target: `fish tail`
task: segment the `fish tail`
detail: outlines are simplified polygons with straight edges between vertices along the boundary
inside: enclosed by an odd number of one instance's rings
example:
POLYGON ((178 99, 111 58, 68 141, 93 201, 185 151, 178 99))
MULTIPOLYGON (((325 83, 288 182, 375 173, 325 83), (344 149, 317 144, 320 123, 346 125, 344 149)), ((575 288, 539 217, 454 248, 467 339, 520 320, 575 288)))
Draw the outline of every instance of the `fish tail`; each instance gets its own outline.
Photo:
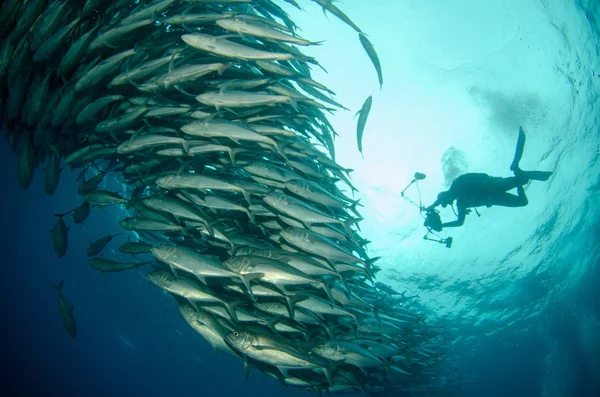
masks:
POLYGON ((233 320, 237 323, 239 323, 239 320, 237 314, 236 307, 246 302, 242 300, 239 301, 236 301, 225 303, 225 306, 232 320, 233 320))
POLYGON ((288 312, 290 316, 290 318, 295 319, 295 307, 294 305, 295 301, 294 297, 288 296, 290 295, 285 295, 285 297, 287 304, 288 312))
POLYGON ((189 156, 190 154, 190 149, 189 142, 185 140, 183 141, 182 142, 182 148, 185 154, 189 156))
POLYGON ((254 215, 249 209, 245 209, 245 211, 248 216, 248 217, 253 224, 256 224, 256 220, 254 215))
POLYGON ((242 194, 250 206, 251 204, 252 206, 251 196, 250 198, 250 193, 249 193, 244 189, 242 189, 242 194))
POLYGON ((360 205, 360 199, 359 199, 355 201, 352 201, 352 203, 349 208, 350 210, 351 211, 359 217, 362 218, 360 213, 358 212, 357 207, 357 206, 364 207, 361 203, 360 205))
POLYGON ((256 301, 256 299, 251 288, 250 281, 254 279, 264 277, 264 273, 249 273, 251 274, 240 275, 241 280, 244 284, 247 290, 248 294, 252 301, 256 301))
POLYGON ((379 270, 379 269, 372 265, 382 257, 376 257, 367 260, 363 262, 370 278, 372 278, 375 272, 379 270))
POLYGON ((351 227, 356 224, 358 229, 358 225, 357 224, 365 218, 360 217, 358 218, 352 218, 345 221, 343 221, 343 225, 349 236, 350 237, 352 236, 352 232, 351 227))
POLYGON ((282 143, 278 142, 280 143, 276 143, 275 146, 276 151, 281 155, 284 160, 289 161, 289 159, 285 153, 283 149, 283 147, 282 143))
POLYGON ((59 283, 57 284, 56 285, 51 283, 51 286, 54 288, 60 293, 64 280, 65 279, 61 279, 59 283))
POLYGON ((232 165, 235 166, 235 155, 234 151, 230 148, 227 148, 227 151, 231 161, 232 165))

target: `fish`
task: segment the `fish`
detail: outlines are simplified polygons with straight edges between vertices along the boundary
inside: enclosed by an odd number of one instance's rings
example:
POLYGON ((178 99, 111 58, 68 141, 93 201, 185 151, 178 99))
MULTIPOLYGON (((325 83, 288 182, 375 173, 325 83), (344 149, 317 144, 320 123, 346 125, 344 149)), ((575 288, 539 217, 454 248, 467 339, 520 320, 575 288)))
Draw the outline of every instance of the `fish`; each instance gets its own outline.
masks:
POLYGON ((51 155, 46 168, 44 183, 45 192, 47 195, 51 195, 55 192, 58 185, 60 176, 62 169, 60 166, 60 158, 57 152, 53 151, 52 155, 51 155))
POLYGON ((52 234, 53 246, 56 254, 59 258, 63 257, 66 253, 68 246, 68 234, 70 227, 67 227, 63 219, 64 216, 71 212, 61 214, 54 214, 54 216, 58 217, 57 221, 53 229, 49 230, 52 234))
POLYGON ((307 228, 312 229, 312 224, 337 224, 343 226, 349 235, 351 232, 351 226, 361 220, 353 218, 346 220, 342 220, 331 217, 301 200, 278 192, 274 192, 262 198, 271 207, 277 211, 296 220, 307 228))
POLYGON ((119 221, 120 227, 126 230, 133 231, 160 232, 167 232, 182 233, 186 230, 184 227, 166 220, 164 221, 142 217, 127 217, 119 221))
POLYGON ((160 197, 150 197, 143 200, 144 205, 148 206, 149 208, 167 213, 178 222, 193 221, 199 222, 203 224, 211 235, 214 235, 214 231, 212 225, 214 223, 205 213, 204 215, 200 209, 189 206, 185 203, 178 199, 165 196, 160 197))
POLYGON ((147 278, 154 284, 160 288, 170 293, 185 299, 198 311, 200 306, 207 305, 217 305, 225 307, 233 320, 237 322, 237 316, 232 303, 223 300, 201 285, 186 277, 182 277, 174 276, 170 271, 155 270, 147 275, 147 278))
POLYGON ((124 233, 117 233, 119 234, 109 235, 105 236, 93 242, 90 239, 90 245, 86 251, 88 257, 92 257, 98 255, 106 246, 112 239, 124 233))
POLYGON ((76 18, 70 23, 58 31, 44 42, 36 51, 33 56, 33 61, 38 62, 46 60, 52 57, 53 54, 59 50, 66 40, 71 31, 76 27, 80 20, 80 18, 76 18))
POLYGON ((230 58, 250 61, 251 60, 289 60, 293 58, 293 54, 266 51, 260 50, 234 42, 223 37, 219 37, 201 33, 181 35, 181 39, 188 45, 196 49, 230 58))
POLYGON ((286 158, 281 144, 273 139, 262 135, 240 124, 231 122, 193 122, 181 127, 182 131, 190 136, 208 138, 226 138, 238 143, 245 141, 257 143, 264 143, 274 148, 282 157, 286 158))
POLYGON ((327 366, 328 363, 300 351, 286 343, 268 334, 264 333, 234 330, 225 337, 226 343, 233 349, 239 352, 242 356, 251 358, 266 363, 275 367, 279 370, 284 377, 289 377, 288 371, 293 369, 298 370, 314 370, 321 371, 326 374, 329 379, 331 379, 331 375, 327 366))
MULTIPOLYGON (((239 255, 223 262, 223 266, 245 278, 257 279, 263 282, 272 285, 285 294, 289 286, 306 285, 321 289, 329 294, 329 288, 327 284, 320 280, 312 278, 295 268, 284 263, 269 258, 251 255, 239 255)), ((250 294, 252 289, 247 287, 250 294)))
POLYGON ((206 340, 208 341, 215 350, 219 350, 236 357, 236 353, 225 343, 224 337, 232 330, 218 321, 215 317, 208 313, 201 310, 199 311, 195 310, 190 304, 179 304, 178 308, 182 316, 191 327, 206 340))
POLYGON ((154 18, 149 18, 135 22, 127 23, 121 26, 116 27, 104 32, 94 39, 89 45, 86 51, 88 53, 94 52, 104 47, 114 47, 115 45, 120 39, 136 30, 154 23, 154 18))
POLYGON ((307 46, 316 43, 311 43, 310 41, 284 33, 280 31, 269 27, 264 24, 256 23, 238 18, 224 18, 216 21, 216 24, 220 27, 230 32, 237 33, 243 36, 245 35, 296 44, 298 45, 307 46))
POLYGON ((139 241, 128 241, 122 244, 119 248, 119 252, 127 254, 133 254, 131 255, 142 254, 150 254, 152 246, 151 244, 147 244, 139 241))
POLYGON ((364 349, 357 345, 346 341, 327 341, 311 349, 313 352, 321 357, 334 361, 342 361, 346 364, 355 366, 366 372, 365 368, 383 365, 384 361, 365 349, 364 349))
POLYGON ((101 172, 89 179, 84 181, 79 185, 78 192, 79 195, 84 196, 88 194, 92 194, 95 190, 96 191, 98 186, 103 179, 106 173, 101 172))
POLYGON ((132 69, 115 76, 108 85, 111 87, 127 84, 141 79, 153 74, 155 72, 162 69, 164 66, 181 58, 181 54, 175 53, 174 54, 165 56, 161 58, 150 60, 132 69))
POLYGON ((193 174, 187 174, 180 175, 174 174, 170 174, 156 179, 155 182, 161 188, 169 190, 176 189, 196 189, 203 192, 207 190, 207 189, 241 193, 245 198, 249 204, 252 202, 249 193, 243 188, 233 183, 226 182, 218 179, 206 176, 193 174))
POLYGON ((208 64, 197 64, 181 66, 169 71, 158 77, 154 83, 156 86, 168 89, 172 86, 176 86, 183 83, 189 83, 197 80, 211 73, 217 72, 221 76, 229 65, 222 63, 210 63, 208 64))
POLYGON ((62 77, 66 77, 70 75, 84 56, 94 35, 99 27, 100 26, 95 26, 80 37, 71 45, 65 55, 61 59, 60 63, 57 70, 57 74, 62 77))
POLYGON ((157 147, 172 145, 182 146, 183 150, 188 154, 190 150, 190 143, 183 138, 167 136, 155 134, 145 134, 147 135, 134 136, 120 144, 116 149, 117 153, 122 154, 129 154, 157 147))
POLYGON ((189 249, 176 246, 155 246, 150 250, 155 258, 167 264, 176 275, 177 269, 191 273, 205 285, 207 278, 214 278, 233 279, 238 280, 246 286, 248 292, 251 294, 250 280, 261 275, 248 274, 250 275, 241 275, 229 270, 221 263, 199 254, 189 249))
POLYGON ((332 0, 311 0, 323 8, 323 12, 328 11, 337 17, 357 32, 362 33, 361 29, 357 25, 353 23, 351 19, 336 6, 334 5, 332 0))
POLYGON ((216 210, 235 211, 239 211, 244 212, 252 223, 256 223, 256 219, 253 213, 247 208, 234 202, 228 200, 215 194, 207 195, 203 198, 193 193, 188 191, 181 195, 195 204, 203 206, 215 212, 216 210))
POLYGON ((367 37, 363 32, 359 32, 359 39, 364 49, 368 55, 376 70, 380 87, 380 89, 382 88, 383 80, 382 70, 380 61, 378 56, 372 44, 367 37))
POLYGON ((77 334, 77 328, 75 318, 73 312, 73 306, 69 305, 63 296, 61 292, 63 284, 64 278, 56 285, 51 285, 57 290, 58 300, 58 307, 57 311, 61 319, 63 327, 67 332, 71 338, 75 338, 77 334))
POLYGON ((94 121, 99 112, 100 112, 107 106, 114 102, 120 101, 124 99, 124 97, 120 95, 108 95, 97 99, 89 104, 83 109, 78 113, 76 120, 77 124, 83 124, 90 121, 94 121))
POLYGON ((93 192, 84 195, 84 199, 93 206, 103 207, 110 205, 127 204, 129 201, 118 194, 119 193, 103 190, 98 189, 93 192))
POLYGON ((319 234, 305 229, 297 228, 289 228, 281 231, 281 237, 292 245, 301 249, 307 252, 312 253, 322 258, 326 258, 330 263, 337 262, 360 263, 364 265, 368 272, 371 266, 378 258, 373 258, 366 261, 356 257, 339 246, 334 242, 319 234))
POLYGON ((372 103, 372 96, 369 96, 365 101, 361 109, 357 114, 359 117, 357 125, 357 141, 358 149, 361 154, 364 158, 362 151, 363 150, 362 145, 362 139, 367 120, 371 109, 372 103))
POLYGON ((89 202, 85 201, 75 209, 73 213, 73 220, 75 224, 82 224, 88 217, 91 211, 91 206, 89 202))
POLYGON ((121 262, 108 259, 100 257, 94 257, 88 261, 91 267, 102 272, 120 272, 124 271, 138 268, 153 263, 152 261, 142 262, 121 262))
POLYGON ((74 88, 76 93, 92 87, 99 83, 104 78, 114 73, 120 65, 125 59, 134 55, 137 53, 137 49, 129 49, 114 55, 104 60, 92 68, 83 76, 77 81, 74 88))

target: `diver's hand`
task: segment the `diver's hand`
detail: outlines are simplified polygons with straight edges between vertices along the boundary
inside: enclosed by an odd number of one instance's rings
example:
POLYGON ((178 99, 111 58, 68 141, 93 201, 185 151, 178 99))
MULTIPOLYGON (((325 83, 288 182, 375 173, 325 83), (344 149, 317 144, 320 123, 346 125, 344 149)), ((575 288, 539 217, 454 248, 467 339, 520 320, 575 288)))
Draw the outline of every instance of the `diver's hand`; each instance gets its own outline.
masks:
POLYGON ((433 203, 433 204, 426 208, 424 208, 424 211, 429 213, 429 212, 433 211, 438 204, 437 200, 436 202, 433 203))

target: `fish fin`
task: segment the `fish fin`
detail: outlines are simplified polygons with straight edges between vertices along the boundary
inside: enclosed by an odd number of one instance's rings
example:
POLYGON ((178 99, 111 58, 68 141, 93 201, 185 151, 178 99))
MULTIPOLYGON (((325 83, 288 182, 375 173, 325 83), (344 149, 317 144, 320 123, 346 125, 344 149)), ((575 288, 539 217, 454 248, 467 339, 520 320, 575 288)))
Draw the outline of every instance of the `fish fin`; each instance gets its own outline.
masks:
POLYGON ((244 361, 244 379, 247 380, 249 379, 250 372, 252 368, 252 366, 248 361, 244 361))
POLYGON ((244 189, 242 189, 242 193, 244 197, 250 206, 251 204, 252 206, 251 196, 250 198, 250 193, 249 193, 244 189))
POLYGON ((247 214, 249 218, 252 223, 256 224, 256 220, 254 215, 249 209, 245 209, 245 211, 247 214))
POLYGON ((345 221, 343 223, 345 229, 348 234, 349 237, 352 237, 352 233, 351 226, 355 224, 357 224, 361 221, 365 219, 361 217, 357 218, 352 218, 345 221))
POLYGON ((191 306, 197 311, 199 311, 199 309, 195 301, 192 300, 188 298, 189 299, 187 299, 191 306))
POLYGON ((233 302, 223 302, 225 303, 225 307, 227 310, 232 320, 233 320, 237 323, 239 323, 239 322, 235 308, 235 307, 241 305, 239 304, 246 303, 243 301, 237 301, 233 302))
POLYGON ((326 280, 322 281, 321 281, 320 285, 332 303, 337 304, 336 301, 333 296, 331 290, 331 286, 339 279, 337 278, 333 278, 333 277, 326 280))
POLYGON ((230 65, 228 65, 224 64, 220 66, 217 70, 217 71, 219 75, 223 75, 223 74, 230 65))
POLYGON ((293 297, 288 295, 284 295, 287 303, 287 307, 290 318, 295 319, 295 309, 294 304, 296 303, 295 300, 296 297, 295 296, 293 297))
POLYGON ((232 165, 235 166, 235 155, 234 150, 228 147, 227 150, 229 156, 231 161, 232 165))
MULTIPOLYGON (((176 268, 174 266, 170 265, 169 266, 169 267, 171 270, 173 274, 173 275, 177 276, 178 275, 176 271, 176 268)), ((155 268, 159 269, 158 267, 155 268)))
POLYGON ((251 274, 240 275, 241 280, 244 284, 247 290, 248 294, 252 301, 256 301, 256 299, 251 288, 250 281, 257 278, 262 278, 266 274, 262 273, 249 273, 251 274))
POLYGON ((290 377, 288 372, 289 368, 285 367, 277 367, 279 371, 280 371, 284 378, 288 378, 290 377))
POLYGON ((283 149, 283 146, 281 142, 277 142, 275 145, 275 148, 278 153, 284 160, 289 161, 289 159, 285 153, 283 149))
POLYGON ((181 93, 187 96, 194 97, 194 98, 198 95, 191 94, 183 89, 179 84, 175 84, 177 85, 174 85, 174 88, 181 93))
POLYGON ((360 199, 359 199, 355 201, 352 201, 352 203, 349 208, 350 210, 351 211, 359 217, 361 217, 361 214, 358 212, 357 207, 357 206, 364 207, 361 203, 360 205, 360 199))
POLYGON ((182 143, 182 147, 185 154, 189 156, 190 154, 190 149, 189 142, 185 140, 182 143))
POLYGON ((370 275, 374 275, 374 273, 373 273, 375 270, 373 264, 381 258, 382 257, 374 257, 376 258, 372 258, 365 261, 364 262, 367 271, 370 275))

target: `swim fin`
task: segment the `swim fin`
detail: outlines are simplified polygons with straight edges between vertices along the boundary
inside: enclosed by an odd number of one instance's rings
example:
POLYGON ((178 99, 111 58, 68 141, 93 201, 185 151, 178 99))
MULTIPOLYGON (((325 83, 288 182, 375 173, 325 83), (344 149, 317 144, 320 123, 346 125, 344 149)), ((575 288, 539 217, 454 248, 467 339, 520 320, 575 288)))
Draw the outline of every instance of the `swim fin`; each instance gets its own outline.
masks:
POLYGON ((519 133, 517 143, 513 160, 510 167, 510 170, 513 171, 517 170, 519 166, 519 163, 522 157, 524 149, 525 141, 525 134, 521 126, 519 129, 519 133))
POLYGON ((523 175, 527 177, 528 179, 532 180, 543 181, 547 181, 552 174, 553 174, 553 172, 545 171, 522 171, 523 175))

